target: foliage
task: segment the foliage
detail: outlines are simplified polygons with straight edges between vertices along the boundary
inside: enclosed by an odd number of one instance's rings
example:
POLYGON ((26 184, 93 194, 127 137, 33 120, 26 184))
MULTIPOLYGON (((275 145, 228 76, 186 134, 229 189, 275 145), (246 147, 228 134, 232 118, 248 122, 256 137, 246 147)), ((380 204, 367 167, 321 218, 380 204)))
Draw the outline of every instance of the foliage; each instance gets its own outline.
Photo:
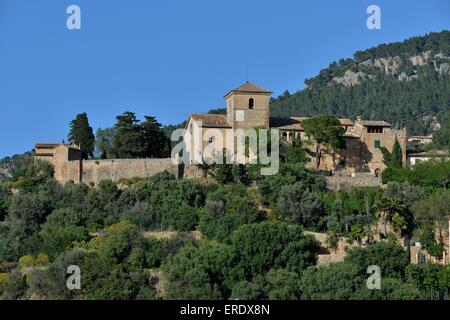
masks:
MULTIPOLYGON (((167 157, 170 153, 170 141, 161 126, 157 121, 155 117, 145 116, 144 122, 139 122, 133 112, 126 111, 121 115, 116 117, 117 121, 112 131, 113 132, 111 157, 122 158, 160 158, 167 157)), ((109 147, 107 144, 103 151, 107 151, 109 147)))
POLYGON ((265 176, 262 180, 258 181, 258 187, 263 197, 263 201, 274 206, 277 204, 279 195, 282 188, 287 185, 291 185, 301 181, 306 186, 313 192, 318 192, 323 190, 325 186, 324 177, 315 171, 309 170, 304 168, 303 164, 299 163, 295 164, 285 164, 281 163, 278 174, 275 175, 265 176))
POLYGON ((343 141, 343 134, 345 133, 345 129, 341 125, 339 119, 333 116, 324 115, 320 115, 310 118, 306 119, 302 122, 302 126, 304 130, 306 135, 310 138, 314 139, 316 146, 315 150, 316 164, 316 169, 319 169, 322 157, 323 147, 325 147, 333 151, 334 151, 342 147, 343 141))
POLYGON ((415 222, 423 229, 433 228, 435 227, 442 232, 448 228, 448 218, 450 198, 450 191, 446 190, 431 194, 428 198, 424 198, 420 201, 414 203, 412 207, 412 211, 414 215, 415 222))
POLYGON ((286 222, 298 224, 310 229, 315 229, 317 225, 324 213, 323 206, 320 197, 309 191, 308 187, 301 182, 297 182, 296 184, 284 186, 281 190, 278 201, 277 211, 281 219, 285 220, 286 222))
POLYGON ((297 163, 306 163, 310 161, 310 159, 307 154, 304 148, 303 149, 303 144, 301 140, 297 138, 294 138, 292 142, 288 147, 285 158, 285 162, 288 163, 292 164, 297 163))
POLYGON ((246 195, 245 187, 241 185, 234 185, 230 186, 220 186, 215 191, 211 192, 207 195, 206 201, 203 209, 204 213, 200 219, 199 228, 205 236, 222 241, 227 242, 233 231, 243 224, 253 223, 259 220, 259 212, 256 203, 246 195))
POLYGON ((115 135, 114 128, 106 128, 104 129, 98 128, 96 132, 96 139, 95 137, 96 143, 95 148, 96 152, 100 154, 100 158, 103 159, 111 158, 112 157, 113 149, 113 140, 115 135))
POLYGON ((77 115, 75 119, 71 121, 70 126, 70 131, 68 136, 69 142, 75 144, 79 146, 82 152, 84 160, 93 156, 93 154, 95 143, 95 138, 92 127, 90 127, 87 115, 86 113, 82 113, 77 115))

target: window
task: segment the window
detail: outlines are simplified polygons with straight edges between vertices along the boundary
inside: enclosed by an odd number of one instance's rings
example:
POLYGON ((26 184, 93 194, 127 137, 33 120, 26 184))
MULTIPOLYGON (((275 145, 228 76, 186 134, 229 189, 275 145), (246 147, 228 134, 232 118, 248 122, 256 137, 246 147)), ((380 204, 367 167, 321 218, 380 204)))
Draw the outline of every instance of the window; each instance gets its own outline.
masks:
POLYGON ((253 109, 254 107, 254 100, 255 99, 251 98, 249 100, 249 106, 248 104, 249 108, 249 109, 253 109))
POLYGON ((375 140, 374 143, 374 147, 376 148, 380 148, 381 146, 380 140, 375 140))
POLYGON ((208 141, 210 142, 208 143, 212 143, 214 141, 215 137, 213 136, 211 137, 210 137, 208 141))
POLYGON ((383 133, 383 127, 368 127, 367 130, 368 133, 383 133))

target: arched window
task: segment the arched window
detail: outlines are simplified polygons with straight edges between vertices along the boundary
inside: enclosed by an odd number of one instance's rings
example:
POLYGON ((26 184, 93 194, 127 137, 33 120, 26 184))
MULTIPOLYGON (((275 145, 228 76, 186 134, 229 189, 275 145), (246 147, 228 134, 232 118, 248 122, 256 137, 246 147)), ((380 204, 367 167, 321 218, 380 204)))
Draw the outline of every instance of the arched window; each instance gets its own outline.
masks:
POLYGON ((255 99, 251 98, 249 100, 249 109, 253 109, 254 107, 254 100, 255 99))

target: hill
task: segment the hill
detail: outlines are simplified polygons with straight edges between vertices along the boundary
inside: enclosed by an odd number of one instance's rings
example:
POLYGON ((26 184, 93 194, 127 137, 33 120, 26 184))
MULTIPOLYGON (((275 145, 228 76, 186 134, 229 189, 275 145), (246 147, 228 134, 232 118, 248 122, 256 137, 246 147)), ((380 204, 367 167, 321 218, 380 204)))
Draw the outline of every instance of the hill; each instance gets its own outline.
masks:
POLYGON ((331 63, 328 68, 321 70, 317 76, 305 81, 305 89, 291 95, 287 92, 271 101, 271 116, 311 116, 319 114, 332 114, 338 116, 354 118, 360 115, 368 119, 382 119, 390 122, 397 127, 407 127, 409 134, 428 134, 436 130, 445 123, 450 113, 450 30, 412 38, 400 43, 383 44, 376 47, 355 53, 353 59, 344 59, 331 63))

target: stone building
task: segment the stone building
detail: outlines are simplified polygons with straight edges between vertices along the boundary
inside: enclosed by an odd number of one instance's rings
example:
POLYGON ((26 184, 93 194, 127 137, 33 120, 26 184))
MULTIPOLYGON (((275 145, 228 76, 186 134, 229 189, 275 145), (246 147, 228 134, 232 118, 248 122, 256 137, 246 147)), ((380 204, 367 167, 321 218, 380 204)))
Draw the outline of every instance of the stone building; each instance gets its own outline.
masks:
POLYGON ((171 158, 153 159, 115 159, 83 160, 81 150, 75 145, 52 143, 37 143, 35 146, 35 160, 41 160, 50 162, 54 167, 54 178, 61 183, 64 184, 70 181, 77 183, 84 183, 90 185, 95 185, 104 180, 111 180, 115 182, 120 182, 126 179, 150 177, 160 172, 165 171, 171 173, 177 177, 198 177, 202 174, 196 166, 192 165, 181 166, 174 163, 171 158))
POLYGON ((81 175, 82 153, 78 146, 70 144, 60 143, 37 143, 35 146, 35 160, 42 160, 50 162, 54 168, 54 175, 55 179, 63 183, 68 181, 81 182, 81 175))
MULTIPOLYGON (((94 184, 107 179, 118 182, 122 179, 129 179, 137 177, 148 177, 165 170, 179 177, 195 177, 203 175, 195 163, 202 163, 205 156, 205 150, 216 152, 234 153, 238 146, 234 132, 255 128, 278 129, 280 134, 282 146, 287 146, 296 138, 302 140, 307 153, 313 161, 315 154, 314 142, 307 137, 302 127, 302 122, 307 118, 301 117, 292 117, 282 118, 270 117, 269 103, 272 92, 257 85, 247 82, 237 88, 229 91, 224 97, 226 104, 226 114, 191 114, 188 119, 183 136, 184 150, 184 163, 179 164, 171 158, 159 159, 123 159, 83 160, 81 152, 77 146, 63 143, 37 143, 35 147, 35 159, 48 161, 54 165, 56 179, 62 183, 70 181, 78 183, 94 184)), ((400 142, 403 154, 403 162, 406 163, 406 130, 394 130, 390 124, 383 121, 367 121, 358 117, 354 122, 349 119, 340 119, 340 123, 345 129, 345 147, 332 153, 324 147, 322 160, 319 169, 353 173, 365 172, 377 175, 385 168, 381 147, 391 150, 396 139, 400 142)), ((314 168, 316 162, 310 161, 307 166, 314 168)), ((251 158, 251 151, 246 157, 251 158)))
MULTIPOLYGON (((205 154, 205 150, 219 152, 224 149, 226 153, 237 154, 237 146, 233 132, 239 129, 245 130, 254 128, 279 129, 282 144, 289 144, 296 138, 302 140, 308 154, 312 160, 315 156, 315 147, 313 143, 306 135, 302 127, 302 122, 306 117, 292 117, 284 118, 270 117, 269 106, 271 91, 247 82, 226 94, 224 98, 226 103, 226 114, 222 115, 210 114, 191 114, 187 121, 184 138, 186 154, 185 159, 188 159, 189 163, 200 163, 212 154, 205 154)), ((332 153, 324 147, 320 170, 337 170, 350 173, 363 172, 368 172, 379 175, 385 168, 381 146, 391 151, 396 139, 398 140, 401 146, 403 155, 403 163, 406 163, 406 129, 396 130, 388 123, 384 121, 369 121, 358 117, 354 122, 349 119, 340 119, 341 124, 345 129, 345 148, 332 153)), ((308 164, 311 168, 315 167, 315 162, 311 160, 308 164)))

